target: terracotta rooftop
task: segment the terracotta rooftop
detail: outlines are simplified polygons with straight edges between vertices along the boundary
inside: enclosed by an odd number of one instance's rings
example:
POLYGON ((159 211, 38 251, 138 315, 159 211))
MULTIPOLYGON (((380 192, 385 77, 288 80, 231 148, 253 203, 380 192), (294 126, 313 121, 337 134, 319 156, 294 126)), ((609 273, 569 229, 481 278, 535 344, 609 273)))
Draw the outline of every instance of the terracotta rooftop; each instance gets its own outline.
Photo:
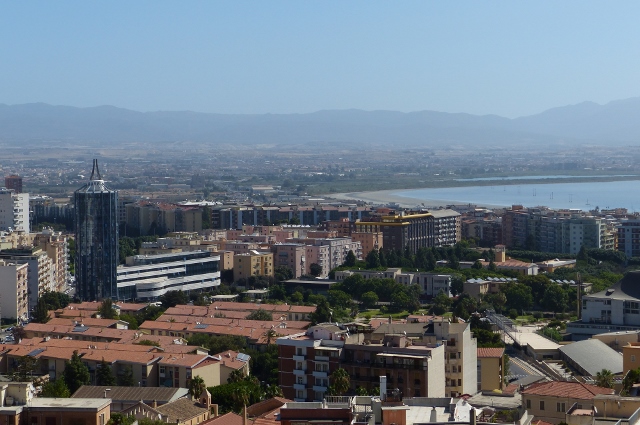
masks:
POLYGON ((237 414, 232 412, 207 420, 199 425, 243 425, 243 417, 237 414))
POLYGON ((235 351, 228 350, 214 355, 216 358, 218 355, 221 359, 221 365, 235 370, 240 369, 246 366, 248 362, 242 361, 237 358, 239 353, 235 351))
POLYGON ((503 356, 505 349, 503 348, 478 348, 477 351, 477 357, 480 358, 499 358, 503 356))
POLYGON ((558 397, 569 397, 575 399, 591 400, 594 397, 599 394, 614 394, 614 390, 587 384, 575 382, 553 381, 550 382, 536 383, 521 391, 521 394, 526 395, 532 395, 558 397))
POLYGON ((190 419, 208 412, 208 409, 199 403, 186 398, 182 398, 175 401, 157 407, 156 410, 165 415, 168 423, 176 423, 179 421, 184 422, 190 419))

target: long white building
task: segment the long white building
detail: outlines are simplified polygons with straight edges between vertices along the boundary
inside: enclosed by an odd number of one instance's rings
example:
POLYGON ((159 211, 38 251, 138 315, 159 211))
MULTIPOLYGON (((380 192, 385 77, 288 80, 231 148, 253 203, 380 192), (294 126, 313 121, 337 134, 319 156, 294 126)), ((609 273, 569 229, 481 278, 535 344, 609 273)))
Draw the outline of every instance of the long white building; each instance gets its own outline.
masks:
POLYGON ((199 292, 211 289, 220 285, 220 256, 206 251, 195 251, 153 255, 139 255, 129 259, 133 260, 127 262, 132 265, 118 267, 117 275, 118 296, 122 300, 152 301, 169 291, 178 290, 188 293, 192 291, 199 292))

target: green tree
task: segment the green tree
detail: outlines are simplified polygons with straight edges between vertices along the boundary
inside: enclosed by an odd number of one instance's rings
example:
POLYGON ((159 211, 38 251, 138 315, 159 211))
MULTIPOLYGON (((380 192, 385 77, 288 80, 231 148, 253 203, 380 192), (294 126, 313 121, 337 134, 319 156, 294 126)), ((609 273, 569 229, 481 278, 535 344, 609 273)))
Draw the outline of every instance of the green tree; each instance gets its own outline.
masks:
POLYGON ((354 267, 356 264, 357 259, 353 251, 351 249, 347 254, 343 266, 350 267, 354 267))
POLYGON ((31 321, 38 323, 47 323, 50 319, 48 308, 47 304, 44 298, 40 297, 38 300, 34 314, 31 321))
POLYGON ((330 376, 330 380, 331 384, 329 390, 330 395, 343 395, 349 390, 350 386, 350 378, 348 373, 344 368, 339 368, 334 371, 330 376))
POLYGON ((378 251, 377 249, 373 249, 367 254, 366 259, 366 265, 367 269, 376 269, 381 267, 381 265, 378 251))
POLYGON ((63 376, 64 381, 69 390, 73 394, 83 385, 89 385, 91 379, 89 371, 83 362, 77 351, 74 351, 71 359, 65 362, 65 366, 63 376))
POLYGON ((567 294, 560 285, 553 283, 549 283, 546 287, 542 298, 541 305, 547 310, 555 312, 563 312, 567 307, 568 302, 568 298, 567 294))
POLYGON ((452 304, 452 300, 443 292, 439 292, 433 300, 434 303, 431 309, 433 314, 437 315, 441 315, 448 311, 452 304))
POLYGON ((70 298, 67 294, 56 292, 49 291, 45 291, 40 298, 44 300, 47 306, 48 310, 56 310, 68 306, 70 302, 70 298))
POLYGON ((113 374, 111 365, 103 359, 97 366, 96 371, 96 385, 103 386, 111 386, 116 384, 116 380, 113 374))
POLYGON ((607 388, 614 388, 614 375, 609 369, 603 369, 599 372, 597 372, 595 381, 597 386, 607 388))
POLYGON ((261 308, 259 309, 254 311, 249 314, 249 315, 245 318, 249 320, 268 321, 273 321, 273 315, 265 310, 261 308))
POLYGON ((188 300, 186 295, 184 292, 177 290, 173 290, 167 292, 159 297, 159 300, 164 308, 168 308, 173 307, 180 304, 181 305, 187 304, 188 300))
POLYGON ((315 263, 311 263, 310 266, 310 274, 313 276, 317 277, 321 276, 322 272, 322 268, 319 264, 315 263))
POLYGON ((118 376, 117 383, 118 381, 118 386, 123 386, 132 387, 136 385, 133 374, 132 366, 128 365, 125 365, 123 369, 123 373, 122 374, 118 376))
POLYGON ((448 267, 454 270, 456 270, 460 268, 460 265, 458 257, 454 254, 452 254, 449 258, 448 263, 448 267))
POLYGON ((387 267, 388 265, 386 257, 386 255, 384 252, 384 250, 379 250, 379 258, 381 266, 382 267, 387 267))
POLYGON ((640 383, 640 368, 632 369, 628 371, 623 380, 622 387, 622 391, 621 389, 620 395, 624 396, 628 396, 634 384, 640 383))
POLYGON ((275 279, 279 282, 280 282, 288 280, 293 279, 294 275, 293 271, 290 268, 286 266, 278 266, 274 269, 274 273, 275 279))
POLYGON ((123 314, 120 314, 119 319, 124 321, 128 323, 128 329, 133 330, 137 330, 139 326, 138 320, 136 316, 131 314, 125 314, 127 313, 123 314))
POLYGON ((61 378, 56 380, 50 381, 46 383, 42 386, 41 397, 62 398, 68 398, 72 395, 65 383, 64 379, 61 378))
POLYGON ((328 291, 328 296, 330 305, 334 307, 345 308, 350 308, 352 301, 352 297, 344 291, 340 290, 334 290, 332 289, 328 291))
POLYGON ((189 395, 194 399, 199 397, 203 393, 206 388, 206 386, 203 378, 196 375, 190 380, 188 390, 189 395))
POLYGON ((102 302, 98 309, 98 314, 100 314, 101 318, 106 319, 118 319, 118 314, 114 307, 112 299, 106 297, 102 302))
POLYGON ((316 324, 321 323, 330 322, 332 317, 331 310, 330 306, 326 298, 322 297, 322 298, 316 307, 316 311, 310 314, 311 323, 316 324))
MULTIPOLYGON (((136 421, 136 417, 132 415, 130 416, 126 416, 118 412, 112 412, 110 415, 110 419, 107 423, 107 425, 132 425, 136 421)), ((157 425, 155 424, 144 424, 147 425, 157 425)), ((140 419, 139 424, 143 423, 140 419)))
POLYGON ((283 397, 283 395, 282 390, 280 386, 275 384, 273 385, 267 385, 266 389, 265 390, 265 398, 283 397))
POLYGON ((533 304, 533 299, 532 292, 530 287, 519 283, 511 284, 501 285, 505 287, 504 291, 506 298, 507 308, 521 311, 526 309, 530 309, 533 304))
POLYGON ((31 382, 33 379, 33 373, 37 370, 38 364, 38 359, 27 355, 17 358, 17 364, 14 369, 12 376, 12 381, 25 382, 31 382))
POLYGON ((367 309, 374 308, 376 305, 378 301, 378 297, 376 293, 372 291, 367 291, 369 292, 365 292, 360 298, 360 302, 361 301, 364 308, 367 309))

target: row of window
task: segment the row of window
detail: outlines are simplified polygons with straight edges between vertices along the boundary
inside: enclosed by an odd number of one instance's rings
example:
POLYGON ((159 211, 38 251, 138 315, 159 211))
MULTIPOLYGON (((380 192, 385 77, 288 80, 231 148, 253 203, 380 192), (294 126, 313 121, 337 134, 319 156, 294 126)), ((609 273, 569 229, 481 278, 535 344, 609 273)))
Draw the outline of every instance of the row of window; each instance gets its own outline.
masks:
MULTIPOLYGON (((556 412, 565 413, 566 411, 566 403, 562 402, 557 402, 556 405, 556 412)), ((539 401, 539 410, 545 410, 545 402, 546 401, 543 400, 539 401)), ((531 409, 532 404, 530 399, 526 399, 526 407, 527 409, 531 409)))

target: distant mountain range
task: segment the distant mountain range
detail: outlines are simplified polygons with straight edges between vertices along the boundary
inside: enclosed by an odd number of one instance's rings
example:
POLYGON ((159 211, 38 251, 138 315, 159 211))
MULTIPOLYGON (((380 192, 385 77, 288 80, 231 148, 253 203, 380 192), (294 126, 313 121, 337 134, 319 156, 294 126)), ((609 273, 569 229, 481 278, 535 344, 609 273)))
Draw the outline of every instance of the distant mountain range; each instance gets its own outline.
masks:
POLYGON ((512 119, 491 115, 480 116, 462 113, 448 113, 429 111, 406 113, 390 111, 334 110, 303 114, 273 114, 251 115, 201 113, 186 111, 164 112, 140 112, 109 106, 83 108, 50 105, 41 103, 16 105, 0 104, 0 142, 21 142, 59 141, 86 145, 125 142, 166 142, 179 141, 214 144, 260 144, 277 145, 338 143, 344 146, 380 145, 397 146, 489 146, 520 145, 533 143, 549 145, 597 144, 628 144, 640 141, 640 98, 632 98, 601 105, 590 102, 550 109, 539 114, 512 119))

